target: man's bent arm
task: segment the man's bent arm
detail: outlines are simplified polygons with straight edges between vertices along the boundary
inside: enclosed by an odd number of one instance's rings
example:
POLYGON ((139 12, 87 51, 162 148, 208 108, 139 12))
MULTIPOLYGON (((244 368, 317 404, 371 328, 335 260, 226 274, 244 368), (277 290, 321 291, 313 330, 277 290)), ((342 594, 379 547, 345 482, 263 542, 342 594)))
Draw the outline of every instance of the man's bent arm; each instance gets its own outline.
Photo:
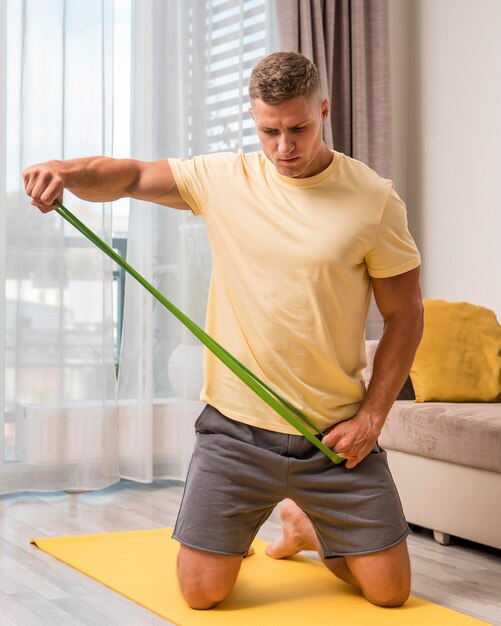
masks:
POLYGON ((372 450, 383 427, 387 415, 407 377, 423 332, 423 309, 418 268, 400 275, 382 279, 372 279, 376 302, 385 322, 384 332, 375 355, 372 377, 365 397, 356 416, 350 420, 338 424, 323 438, 323 443, 347 459, 346 467, 353 468, 372 450))
POLYGON ((383 335, 378 345, 374 361, 372 378, 360 410, 377 417, 383 426, 387 415, 407 377, 423 332, 423 308, 419 277, 419 267, 414 270, 388 279, 373 279, 373 284, 375 299, 385 323, 383 335))
POLYGON ((147 162, 130 159, 117 159, 98 156, 61 161, 52 161, 28 167, 23 174, 26 192, 32 199, 32 204, 44 212, 52 210, 55 206, 55 200, 62 201, 63 193, 65 188, 84 200, 99 202, 108 202, 124 197, 131 197, 181 209, 190 208, 180 196, 168 160, 147 162))

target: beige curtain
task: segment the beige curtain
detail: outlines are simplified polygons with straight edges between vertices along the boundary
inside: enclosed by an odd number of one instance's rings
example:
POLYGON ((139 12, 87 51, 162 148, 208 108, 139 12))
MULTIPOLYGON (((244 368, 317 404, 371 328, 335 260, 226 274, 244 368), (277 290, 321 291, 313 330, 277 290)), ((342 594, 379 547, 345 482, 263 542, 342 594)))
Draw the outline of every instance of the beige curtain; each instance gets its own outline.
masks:
POLYGON ((325 126, 325 140, 328 145, 366 163, 384 177, 391 177, 391 135, 389 29, 388 4, 386 0, 276 0, 277 20, 281 50, 301 52, 313 60, 319 69, 325 94, 331 102, 331 118, 325 126))
MULTIPOLYGON (((281 50, 301 52, 310 58, 319 69, 325 96, 329 98, 331 105, 330 119, 324 126, 324 139, 328 145, 367 164, 383 177, 392 178, 392 168, 389 26, 388 0, 276 0, 277 20, 281 50)), ((381 317, 372 301, 366 331, 367 338, 374 339, 381 337, 383 326, 381 317)))

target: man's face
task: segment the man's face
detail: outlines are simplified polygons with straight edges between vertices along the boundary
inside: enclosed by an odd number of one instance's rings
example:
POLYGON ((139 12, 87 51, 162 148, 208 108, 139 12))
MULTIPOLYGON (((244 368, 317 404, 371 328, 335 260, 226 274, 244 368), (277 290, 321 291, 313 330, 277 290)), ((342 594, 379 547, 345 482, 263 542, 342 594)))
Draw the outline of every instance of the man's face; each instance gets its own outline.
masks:
POLYGON ((253 100, 249 111, 255 122, 262 149, 269 160, 273 162, 278 172, 285 176, 296 178, 305 178, 317 174, 327 167, 332 158, 331 152, 323 141, 322 134, 323 122, 328 114, 329 108, 328 101, 315 97, 306 100, 304 96, 298 96, 280 105, 269 105, 258 99, 253 100))

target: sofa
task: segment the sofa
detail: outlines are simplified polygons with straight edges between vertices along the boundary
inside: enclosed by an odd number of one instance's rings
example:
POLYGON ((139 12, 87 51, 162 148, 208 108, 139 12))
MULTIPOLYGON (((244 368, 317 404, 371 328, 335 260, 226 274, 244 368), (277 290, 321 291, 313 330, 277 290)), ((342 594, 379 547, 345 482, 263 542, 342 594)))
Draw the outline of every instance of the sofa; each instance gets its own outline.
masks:
POLYGON ((440 543, 447 544, 452 535, 501 549, 501 404, 466 403, 462 404, 440 402, 419 404, 408 400, 397 400, 392 409, 380 437, 380 443, 387 450, 389 464, 399 492, 407 519, 411 523, 433 530, 435 539, 440 543))
MULTIPOLYGON (((501 549, 501 402, 416 402, 413 396, 412 382, 409 378, 388 416, 378 441, 387 452, 389 465, 399 492, 406 517, 409 523, 430 529, 439 543, 447 545, 454 536, 501 549)), ((377 341, 367 341, 368 364, 364 374, 366 381, 370 380, 377 341)))

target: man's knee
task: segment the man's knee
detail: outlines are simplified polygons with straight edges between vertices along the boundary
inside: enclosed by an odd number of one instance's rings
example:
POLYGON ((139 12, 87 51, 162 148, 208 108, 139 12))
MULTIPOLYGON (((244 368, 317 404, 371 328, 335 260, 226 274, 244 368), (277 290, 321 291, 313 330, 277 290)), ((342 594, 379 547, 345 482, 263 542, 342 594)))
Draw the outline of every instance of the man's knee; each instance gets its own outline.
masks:
POLYGON ((201 551, 182 545, 178 557, 178 579, 182 595, 192 609, 205 610, 213 608, 225 599, 234 586, 242 561, 242 557, 224 556, 201 551))
POLYGON ((183 597, 190 608, 198 610, 208 610, 217 606, 221 601, 225 599, 226 595, 221 595, 217 594, 211 589, 202 589, 189 586, 185 586, 181 585, 181 589, 183 597))
POLYGON ((373 604, 383 607, 400 607, 409 599, 411 582, 411 573, 409 557, 406 542, 403 542, 391 548, 377 553, 356 557, 348 557, 348 563, 351 571, 355 577, 365 597, 373 604))
POLYGON ((403 581, 396 585, 387 584, 387 586, 383 586, 376 591, 372 590, 368 592, 364 590, 364 594, 368 601, 377 606, 391 608, 401 607, 408 600, 410 593, 410 585, 403 581))

